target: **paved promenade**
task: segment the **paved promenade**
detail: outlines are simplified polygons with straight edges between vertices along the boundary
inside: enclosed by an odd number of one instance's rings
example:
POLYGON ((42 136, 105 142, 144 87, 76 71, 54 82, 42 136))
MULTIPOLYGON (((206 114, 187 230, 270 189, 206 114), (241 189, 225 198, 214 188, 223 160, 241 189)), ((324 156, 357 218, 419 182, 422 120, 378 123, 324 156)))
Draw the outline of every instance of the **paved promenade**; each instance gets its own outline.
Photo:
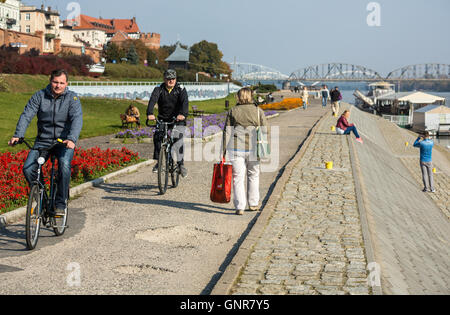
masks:
POLYGON ((411 147, 417 136, 378 117, 352 108, 351 122, 355 123, 363 135, 364 145, 355 142, 353 137, 336 136, 329 128, 337 121, 328 115, 321 123, 300 160, 292 167, 290 177, 283 186, 281 195, 270 213, 255 225, 260 227, 261 231, 250 235, 253 244, 247 243, 235 257, 235 274, 225 273, 226 277, 220 281, 214 293, 253 294, 450 294, 450 223, 448 218, 449 202, 449 160, 445 150, 435 150, 434 161, 438 171, 436 178, 438 192, 434 194, 423 193, 418 164, 418 149, 411 147), (334 161, 334 170, 324 170, 324 161, 334 161), (377 286, 380 279, 381 288, 377 286))
POLYGON ((330 116, 322 121, 300 162, 294 167, 280 199, 273 212, 272 216, 249 258, 248 262, 231 294, 370 294, 371 290, 367 283, 366 260, 351 165, 348 142, 349 138, 331 134, 330 127, 335 124, 336 119, 330 116), (325 170, 325 161, 334 161, 334 170, 325 170))
MULTIPOLYGON (((24 224, 20 222, 0 230, 0 294, 208 294, 214 286, 253 224, 257 213, 247 212, 242 216, 236 216, 232 205, 214 205, 209 199, 213 162, 204 161, 200 162, 187 162, 189 176, 181 181, 178 189, 169 189, 166 195, 159 196, 156 175, 151 173, 151 167, 146 167, 138 172, 115 179, 92 189, 71 201, 70 208, 69 229, 64 237, 56 239, 51 231, 44 230, 36 251, 31 252, 25 251, 24 224), (75 267, 79 266, 80 284, 70 286, 75 267), (51 273, 42 273, 42 266, 51 268, 51 273)), ((313 126, 325 112, 320 106, 312 106, 308 111, 296 110, 282 114, 268 122, 273 126, 279 126, 280 136, 280 149, 279 163, 273 172, 263 173, 261 179, 261 195, 265 202, 271 193, 273 186, 284 166, 296 152, 313 126)), ((126 145, 138 151, 145 157, 151 157, 153 145, 126 145)), ((104 148, 111 146, 100 139, 91 143, 104 148)), ((86 148, 90 142, 84 140, 81 145, 86 148)))
MULTIPOLYGON (((25 251, 23 221, 0 230, 0 294, 7 294, 173 294, 450 294, 449 154, 444 150, 434 150, 433 160, 438 171, 436 175, 437 194, 423 193, 418 164, 418 149, 411 148, 416 136, 378 117, 353 109, 350 120, 356 124, 365 141, 363 145, 355 142, 353 136, 338 136, 330 128, 337 120, 315 102, 306 110, 293 110, 269 121, 280 129, 280 147, 279 164, 275 172, 263 173, 261 179, 261 194, 264 199, 262 212, 235 216, 231 205, 215 205, 208 200, 212 170, 212 162, 188 162, 189 175, 176 190, 169 190, 166 196, 158 196, 155 177, 150 167, 100 185, 71 202, 70 229, 63 238, 55 238, 50 231, 44 231, 36 251, 25 251), (79 266, 80 284, 70 285, 74 266, 79 266), (42 266, 52 266, 52 273, 42 273, 42 266), (325 170, 327 160, 335 163, 332 170, 325 170), (379 278, 382 288, 375 285, 379 278)), ((133 145, 146 157, 151 156, 151 147, 133 145)), ((94 145, 109 146, 95 141, 94 145)))

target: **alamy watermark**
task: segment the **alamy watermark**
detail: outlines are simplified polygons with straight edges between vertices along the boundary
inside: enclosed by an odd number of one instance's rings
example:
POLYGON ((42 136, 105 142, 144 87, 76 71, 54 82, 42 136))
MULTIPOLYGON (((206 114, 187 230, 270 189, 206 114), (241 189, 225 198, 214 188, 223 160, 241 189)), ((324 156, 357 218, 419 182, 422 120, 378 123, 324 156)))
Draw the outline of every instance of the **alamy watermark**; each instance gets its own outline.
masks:
MULTIPOLYGON (((195 118, 194 123, 193 132, 190 128, 178 126, 171 132, 176 142, 172 148, 172 156, 178 160, 200 162, 212 162, 221 160, 224 152, 224 144, 226 147, 226 159, 231 162, 238 152, 250 151, 250 161, 255 161, 259 159, 256 155, 257 139, 257 134, 254 127, 242 128, 244 127, 227 127, 226 131, 226 140, 224 143, 223 134, 223 129, 216 125, 207 126, 203 131, 202 123, 202 119, 195 118), (246 142, 249 144, 251 149, 245 147, 246 142), (183 140, 178 141, 182 133, 183 140), (236 137, 240 140, 235 141, 236 137), (204 141, 207 137, 209 140, 204 141)), ((280 131, 279 126, 270 126, 270 130, 265 127, 261 127, 270 147, 270 156, 261 161, 261 173, 277 171, 280 161, 280 131)))
POLYGON ((80 25, 81 5, 77 2, 71 2, 67 4, 66 10, 70 12, 67 17, 67 22, 69 26, 78 26, 80 25))
POLYGON ((367 281, 368 285, 371 287, 381 287, 381 268, 379 264, 375 262, 372 262, 367 265, 367 270, 369 271, 369 275, 367 281))
POLYGON ((367 17, 366 21, 368 26, 371 27, 380 27, 381 25, 381 5, 377 2, 371 2, 367 5, 366 10, 371 12, 369 14, 367 17))
POLYGON ((67 265, 66 270, 66 271, 70 271, 66 278, 66 282, 69 287, 80 287, 81 285, 81 267, 79 263, 75 262, 72 262, 67 265))

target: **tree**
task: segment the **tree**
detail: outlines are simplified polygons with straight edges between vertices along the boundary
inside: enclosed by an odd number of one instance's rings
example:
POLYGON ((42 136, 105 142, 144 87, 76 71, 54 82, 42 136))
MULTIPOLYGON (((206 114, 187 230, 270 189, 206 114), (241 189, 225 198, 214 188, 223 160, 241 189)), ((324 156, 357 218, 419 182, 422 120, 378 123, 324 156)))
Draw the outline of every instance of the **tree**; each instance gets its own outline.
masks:
POLYGON ((119 61, 123 58, 125 58, 126 54, 125 50, 114 43, 113 42, 109 42, 106 48, 105 56, 106 55, 107 62, 113 62, 113 60, 116 60, 116 62, 121 62, 119 61))
POLYGON ((146 54, 146 59, 147 61, 149 66, 153 67, 157 67, 157 63, 156 61, 158 58, 156 53, 150 49, 147 49, 146 54))
POLYGON ((222 61, 223 53, 218 49, 218 45, 204 40, 200 42, 195 44, 191 47, 190 62, 190 66, 192 70, 198 71, 202 71, 210 74, 213 76, 219 77, 221 73, 231 75, 231 70, 228 64, 222 61))
POLYGON ((136 51, 134 44, 132 44, 129 49, 128 51, 127 58, 129 63, 135 65, 139 64, 139 56, 136 51))

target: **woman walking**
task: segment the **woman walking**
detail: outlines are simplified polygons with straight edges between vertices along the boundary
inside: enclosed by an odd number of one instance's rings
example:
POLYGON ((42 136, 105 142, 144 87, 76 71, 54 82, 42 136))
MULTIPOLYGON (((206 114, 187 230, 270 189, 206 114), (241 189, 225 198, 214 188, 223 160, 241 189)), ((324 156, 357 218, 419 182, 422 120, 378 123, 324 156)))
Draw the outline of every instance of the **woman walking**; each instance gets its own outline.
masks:
POLYGON ((303 89, 301 96, 302 96, 303 105, 303 109, 306 110, 308 106, 309 91, 308 90, 306 86, 304 86, 303 89))
POLYGON ((256 133, 257 127, 267 128, 267 120, 262 109, 254 105, 253 96, 253 91, 249 88, 243 88, 237 94, 237 106, 230 110, 226 119, 224 137, 224 155, 228 153, 228 160, 232 163, 233 169, 234 204, 237 215, 243 215, 248 203, 249 211, 258 211, 260 198, 259 185, 260 167, 260 163, 256 153, 257 148, 256 133), (245 183, 247 179, 247 189, 245 189, 245 183), (227 136, 229 139, 227 143, 227 136))

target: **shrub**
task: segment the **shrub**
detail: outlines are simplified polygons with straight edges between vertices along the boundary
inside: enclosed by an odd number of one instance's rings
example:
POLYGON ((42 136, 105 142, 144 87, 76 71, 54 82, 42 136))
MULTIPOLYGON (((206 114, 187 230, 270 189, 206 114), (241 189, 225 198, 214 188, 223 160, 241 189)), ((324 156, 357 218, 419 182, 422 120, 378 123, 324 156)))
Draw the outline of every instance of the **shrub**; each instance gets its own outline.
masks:
POLYGON ((16 51, 12 51, 4 48, 0 50, 0 73, 19 74, 30 74, 34 75, 38 74, 49 75, 53 70, 65 68, 70 75, 88 75, 89 71, 86 65, 94 63, 89 56, 70 56, 60 57, 52 55, 46 56, 36 56, 35 51, 24 55, 19 55, 16 51))
POLYGON ((276 86, 272 84, 261 84, 260 82, 260 84, 250 87, 255 91, 257 91, 257 93, 267 93, 274 92, 278 90, 276 86))

